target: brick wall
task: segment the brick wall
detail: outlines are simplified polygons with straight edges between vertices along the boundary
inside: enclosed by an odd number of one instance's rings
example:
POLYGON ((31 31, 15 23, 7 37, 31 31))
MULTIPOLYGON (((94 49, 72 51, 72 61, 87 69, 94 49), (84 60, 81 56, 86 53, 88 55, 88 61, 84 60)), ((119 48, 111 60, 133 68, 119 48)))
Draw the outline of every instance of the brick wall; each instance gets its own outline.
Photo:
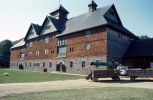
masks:
POLYGON ((98 28, 91 30, 91 36, 87 37, 85 33, 87 31, 77 32, 79 33, 74 33, 70 35, 63 37, 62 37, 59 39, 66 38, 68 43, 67 46, 67 58, 73 57, 77 57, 92 56, 97 56, 106 55, 107 51, 106 46, 106 32, 105 28, 100 27, 102 28, 98 28), (87 43, 90 43, 91 47, 89 50, 88 49, 87 51, 85 47, 87 43), (74 51, 72 52, 70 52, 70 48, 74 48, 74 51))
POLYGON ((33 44, 31 48, 29 45, 26 45, 26 55, 25 60, 29 60, 42 59, 55 59, 57 54, 56 55, 57 47, 57 38, 55 37, 56 33, 52 34, 51 34, 47 36, 38 38, 34 40, 32 40, 33 44), (45 37, 49 37, 49 43, 45 43, 44 41, 45 37), (45 55, 45 49, 48 49, 48 55, 45 55), (36 51, 38 50, 39 51, 39 55, 36 55, 36 51), (30 57, 28 53, 31 52, 32 52, 32 56, 30 57), (52 50, 54 53, 51 53, 52 50))

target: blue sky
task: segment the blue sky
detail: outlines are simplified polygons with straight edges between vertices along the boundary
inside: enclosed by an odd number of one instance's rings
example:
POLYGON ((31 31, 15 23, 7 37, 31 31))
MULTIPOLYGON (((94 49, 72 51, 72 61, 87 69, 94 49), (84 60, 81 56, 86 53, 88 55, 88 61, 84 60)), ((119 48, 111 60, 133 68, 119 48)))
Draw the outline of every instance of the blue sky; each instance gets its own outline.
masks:
MULTIPOLYGON (((58 0, 0 0, 0 41, 4 40, 5 39, 9 39, 13 41, 24 37, 31 23, 35 23, 41 25, 42 25, 43 22, 46 16, 47 15, 59 5, 58 0)), ((153 37, 153 30, 152 32, 153 26, 153 8, 152 3, 153 5, 153 0, 96 0, 94 1, 98 4, 98 8, 106 5, 115 4, 115 6, 117 10, 122 22, 124 26, 135 34, 138 35, 147 35, 151 37, 153 37)), ((69 17, 70 18, 79 15, 88 11, 88 5, 91 0, 61 0, 61 4, 70 12, 69 17)))

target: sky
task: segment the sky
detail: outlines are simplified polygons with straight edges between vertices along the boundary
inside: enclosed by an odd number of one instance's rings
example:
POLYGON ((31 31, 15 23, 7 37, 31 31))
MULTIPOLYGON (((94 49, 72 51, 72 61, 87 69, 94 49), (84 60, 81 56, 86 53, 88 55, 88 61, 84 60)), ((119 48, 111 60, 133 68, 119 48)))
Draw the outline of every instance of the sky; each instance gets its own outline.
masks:
MULTIPOLYGON (((55 9, 59 6, 59 0, 0 0, 0 41, 7 39, 14 41, 22 38, 25 36, 31 23, 42 25, 43 22, 46 16, 55 9)), ((153 0, 96 0, 94 1, 98 4, 98 8, 101 7, 112 4, 115 4, 115 6, 122 22, 124 26, 125 27, 129 30, 135 34, 139 36, 142 35, 147 35, 151 37, 153 37, 153 30, 152 32, 153 26, 153 8, 152 3, 153 5, 153 0)), ((61 2, 60 2, 70 13, 68 16, 69 18, 74 17, 87 12, 88 10, 88 4, 92 1, 90 0, 61 0, 61 2)))

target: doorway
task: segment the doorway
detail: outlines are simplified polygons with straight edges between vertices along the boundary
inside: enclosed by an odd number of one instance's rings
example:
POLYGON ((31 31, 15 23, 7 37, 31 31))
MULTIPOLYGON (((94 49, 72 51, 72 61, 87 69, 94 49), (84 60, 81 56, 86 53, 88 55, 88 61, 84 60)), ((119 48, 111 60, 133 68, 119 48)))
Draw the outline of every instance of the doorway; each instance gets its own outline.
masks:
POLYGON ((64 62, 59 62, 61 63, 57 64, 56 69, 56 71, 61 72, 66 72, 66 66, 62 63, 64 62))

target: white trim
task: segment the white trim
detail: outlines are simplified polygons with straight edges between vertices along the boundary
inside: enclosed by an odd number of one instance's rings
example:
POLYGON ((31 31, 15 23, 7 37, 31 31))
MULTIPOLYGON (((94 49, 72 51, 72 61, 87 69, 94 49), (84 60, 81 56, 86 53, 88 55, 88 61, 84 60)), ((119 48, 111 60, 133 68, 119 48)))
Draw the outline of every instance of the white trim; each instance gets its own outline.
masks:
POLYGON ((58 64, 60 64, 61 61, 64 65, 65 64, 64 61, 60 60, 59 62, 58 60, 58 64))

